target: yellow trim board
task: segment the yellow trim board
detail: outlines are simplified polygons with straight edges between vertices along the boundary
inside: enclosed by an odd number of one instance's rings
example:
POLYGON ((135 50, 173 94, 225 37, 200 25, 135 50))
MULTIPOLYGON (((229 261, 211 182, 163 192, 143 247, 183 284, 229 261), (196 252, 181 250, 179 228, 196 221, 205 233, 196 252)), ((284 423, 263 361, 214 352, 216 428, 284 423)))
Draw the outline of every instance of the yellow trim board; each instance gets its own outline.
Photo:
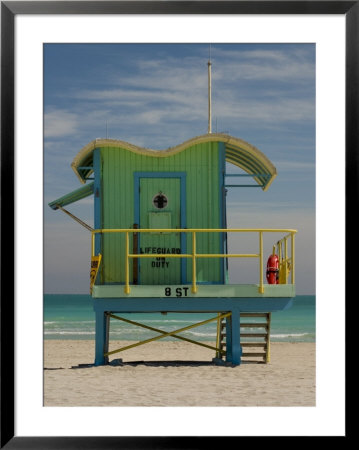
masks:
MULTIPOLYGON (((81 183, 85 182, 78 171, 78 168, 87 163, 92 153, 95 148, 104 147, 121 148, 139 154, 152 157, 159 157, 163 158, 171 156, 183 151, 194 145, 209 142, 223 142, 232 152, 245 153, 246 157, 258 162, 265 168, 265 170, 271 177, 265 189, 266 190, 277 174, 275 166, 271 162, 260 150, 242 139, 233 137, 226 134, 216 133, 212 133, 195 137, 176 146, 163 150, 150 149, 137 146, 124 141, 111 139, 97 139, 92 141, 82 148, 76 156, 71 164, 71 166, 81 183)), ((241 166, 239 162, 235 162, 232 157, 227 157, 227 161, 239 167, 248 173, 252 173, 246 168, 241 166)))

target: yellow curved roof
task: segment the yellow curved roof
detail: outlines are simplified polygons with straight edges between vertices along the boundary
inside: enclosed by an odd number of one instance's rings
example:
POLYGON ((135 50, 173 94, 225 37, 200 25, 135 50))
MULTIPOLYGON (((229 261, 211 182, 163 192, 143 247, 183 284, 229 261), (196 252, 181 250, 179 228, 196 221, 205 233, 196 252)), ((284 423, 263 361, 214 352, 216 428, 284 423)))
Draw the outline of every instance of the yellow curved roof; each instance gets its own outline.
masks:
POLYGON ((241 139, 224 134, 212 133, 192 138, 179 145, 163 150, 156 150, 139 147, 121 140, 105 139, 97 139, 92 141, 80 150, 80 151, 75 157, 71 165, 72 168, 82 183, 85 183, 87 177, 92 171, 93 150, 104 146, 108 147, 121 148, 140 154, 153 157, 168 157, 184 150, 196 144, 210 142, 222 142, 225 147, 225 157, 226 161, 239 167, 247 173, 253 176, 254 180, 261 186, 263 190, 267 190, 277 174, 276 169, 269 159, 259 150, 255 147, 241 139))

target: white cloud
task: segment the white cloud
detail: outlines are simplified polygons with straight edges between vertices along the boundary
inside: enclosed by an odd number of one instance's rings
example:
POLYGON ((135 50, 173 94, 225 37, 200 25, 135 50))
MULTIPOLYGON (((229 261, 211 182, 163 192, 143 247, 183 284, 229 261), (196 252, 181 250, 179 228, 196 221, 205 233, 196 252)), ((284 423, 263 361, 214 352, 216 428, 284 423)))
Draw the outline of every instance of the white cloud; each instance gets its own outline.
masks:
POLYGON ((79 125, 78 115, 74 113, 65 110, 57 109, 53 109, 44 114, 45 137, 61 137, 71 135, 76 133, 79 125))
POLYGON ((229 72, 231 75, 231 80, 271 80, 283 82, 288 81, 297 83, 302 80, 307 82, 308 78, 314 79, 315 73, 315 63, 308 61, 307 52, 302 49, 293 49, 292 51, 275 50, 229 50, 217 49, 214 47, 213 53, 214 65, 217 59, 219 63, 214 72, 214 77, 220 80, 227 78, 229 72), (226 60, 226 64, 221 63, 226 60))
MULTIPOLYGON (((205 124, 207 117, 207 90, 200 91, 189 86, 185 95, 182 89, 170 92, 166 91, 139 91, 113 88, 93 91, 81 91, 77 93, 78 102, 74 106, 74 111, 70 113, 55 110, 45 116, 45 137, 58 137, 84 131, 102 124, 104 135, 106 123, 113 128, 129 125, 140 127, 145 125, 176 124, 189 121, 200 120, 205 124)), ((261 121, 261 128, 265 123, 280 127, 285 123, 314 120, 315 108, 313 100, 292 98, 279 98, 274 102, 265 98, 242 100, 236 97, 232 91, 223 90, 220 97, 214 98, 213 105, 213 116, 220 118, 221 123, 225 122, 228 129, 232 127, 234 122, 257 124, 261 121)))
POLYGON ((278 171, 278 172, 287 171, 285 172, 294 171, 296 172, 301 171, 314 171, 316 167, 315 162, 311 162, 289 161, 276 161, 276 167, 278 171))
POLYGON ((245 100, 234 99, 229 92, 225 94, 216 103, 216 113, 221 119, 227 123, 234 120, 249 121, 253 122, 258 121, 282 124, 286 122, 308 121, 315 119, 315 109, 312 100, 291 98, 278 98, 276 102, 269 102, 265 100, 261 101, 257 99, 245 100))
MULTIPOLYGON (((104 81, 105 89, 85 89, 67 93, 73 102, 71 112, 64 110, 51 110, 45 116, 45 137, 60 137, 80 132, 84 134, 90 129, 102 129, 105 136, 106 122, 112 131, 136 127, 141 129, 141 134, 149 133, 148 127, 159 125, 166 126, 188 122, 201 121, 205 125, 207 117, 207 79, 206 60, 192 56, 182 59, 167 57, 137 61, 130 76, 125 71, 107 77, 104 81)), ((295 49, 291 52, 279 50, 269 50, 239 51, 218 49, 213 46, 213 116, 225 125, 226 130, 232 129, 239 121, 246 126, 260 123, 260 128, 282 126, 286 123, 313 120, 315 115, 313 96, 305 92, 299 98, 297 90, 285 90, 282 83, 280 91, 272 85, 260 83, 260 96, 252 86, 251 96, 247 96, 248 90, 245 85, 248 81, 269 80, 282 81, 286 79, 294 86, 299 86, 301 81, 315 76, 314 64, 308 62, 306 51, 295 49)))

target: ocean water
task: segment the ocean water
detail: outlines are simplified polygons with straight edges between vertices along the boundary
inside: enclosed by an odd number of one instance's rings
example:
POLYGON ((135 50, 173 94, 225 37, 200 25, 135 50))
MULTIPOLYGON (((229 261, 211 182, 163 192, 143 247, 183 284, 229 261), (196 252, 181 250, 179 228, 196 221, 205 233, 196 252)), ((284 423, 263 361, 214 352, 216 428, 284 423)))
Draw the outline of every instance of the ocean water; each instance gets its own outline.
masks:
MULTIPOLYGON (((88 295, 65 295, 45 294, 44 299, 44 339, 66 339, 89 340, 95 339, 95 316, 92 306, 92 298, 88 295)), ((315 342, 315 296, 301 295, 295 298, 291 309, 272 313, 271 328, 271 342, 315 342)), ((171 331, 217 316, 214 314, 182 313, 169 313, 165 315, 150 313, 142 314, 134 313, 121 315, 131 320, 140 322, 146 325, 166 331, 171 331)), ((158 335, 158 333, 117 320, 111 319, 110 334, 110 340, 131 340, 136 341, 151 338, 158 335)), ((182 336, 199 341, 216 341, 216 321, 181 333, 182 336)), ((172 340, 176 338, 168 337, 164 340, 172 340)))

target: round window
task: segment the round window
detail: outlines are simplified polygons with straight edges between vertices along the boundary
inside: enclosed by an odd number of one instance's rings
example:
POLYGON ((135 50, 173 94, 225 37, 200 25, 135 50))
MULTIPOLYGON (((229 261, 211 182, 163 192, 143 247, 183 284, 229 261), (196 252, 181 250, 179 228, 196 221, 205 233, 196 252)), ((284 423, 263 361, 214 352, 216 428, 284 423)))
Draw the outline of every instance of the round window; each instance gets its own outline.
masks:
POLYGON ((162 209, 166 207, 168 203, 168 199, 167 199, 166 195, 161 192, 159 192, 153 199, 153 205, 158 209, 162 209))

